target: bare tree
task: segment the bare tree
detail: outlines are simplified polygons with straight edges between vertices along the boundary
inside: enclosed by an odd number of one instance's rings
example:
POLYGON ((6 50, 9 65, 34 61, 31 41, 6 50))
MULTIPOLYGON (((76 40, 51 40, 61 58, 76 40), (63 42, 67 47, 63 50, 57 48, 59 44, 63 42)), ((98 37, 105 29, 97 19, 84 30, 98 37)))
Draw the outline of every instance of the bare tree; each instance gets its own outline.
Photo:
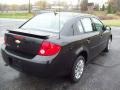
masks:
MULTIPOLYGON (((21 10, 25 11, 29 10, 28 4, 24 4, 19 6, 19 10, 21 10)), ((31 7, 30 6, 30 8, 31 8, 31 7)))
POLYGON ((81 5, 80 2, 81 4, 81 0, 78 0, 77 8, 78 10, 81 5))
POLYGON ((88 4, 88 0, 82 0, 80 7, 81 5, 81 11, 87 11, 88 10, 87 6, 88 4))
POLYGON ((29 1, 29 8, 28 12, 31 13, 31 4, 30 0, 29 1))
POLYGON ((109 2, 108 2, 111 6, 114 12, 115 11, 120 11, 120 0, 109 0, 109 2))
POLYGON ((40 8, 38 9, 45 9, 47 6, 47 2, 45 1, 38 1, 34 4, 40 8))
POLYGON ((12 6, 11 4, 11 8, 14 12, 15 11, 18 9, 18 5, 14 4, 12 6))
POLYGON ((99 11, 100 7, 99 4, 95 4, 94 9, 94 10, 99 11))

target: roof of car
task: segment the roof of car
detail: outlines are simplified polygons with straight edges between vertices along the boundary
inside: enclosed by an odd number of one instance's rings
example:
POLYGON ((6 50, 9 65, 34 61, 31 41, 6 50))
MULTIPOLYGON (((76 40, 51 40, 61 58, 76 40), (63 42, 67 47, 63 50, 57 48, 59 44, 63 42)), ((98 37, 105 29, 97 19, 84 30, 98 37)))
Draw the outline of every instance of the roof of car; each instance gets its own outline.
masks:
POLYGON ((76 17, 96 17, 96 16, 89 14, 82 13, 70 12, 52 12, 48 13, 44 13, 42 14, 53 15, 59 15, 65 17, 63 16, 67 17, 71 17, 69 18, 76 17))

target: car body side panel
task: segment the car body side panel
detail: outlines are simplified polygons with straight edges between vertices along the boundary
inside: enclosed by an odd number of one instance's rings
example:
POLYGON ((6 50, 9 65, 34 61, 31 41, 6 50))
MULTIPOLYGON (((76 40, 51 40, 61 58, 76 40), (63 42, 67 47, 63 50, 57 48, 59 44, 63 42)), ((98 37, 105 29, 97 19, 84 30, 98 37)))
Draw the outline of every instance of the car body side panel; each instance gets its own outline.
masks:
POLYGON ((97 32, 93 32, 95 33, 88 33, 75 36, 69 37, 63 37, 60 39, 52 41, 54 40, 51 41, 55 43, 56 43, 62 46, 62 49, 61 54, 58 55, 55 60, 59 60, 58 61, 60 60, 61 62, 63 61, 67 68, 71 68, 71 67, 73 63, 76 59, 79 53, 83 51, 86 51, 88 55, 88 60, 92 59, 94 54, 95 57, 96 53, 98 53, 97 48, 98 45, 99 47, 99 43, 96 42, 99 42, 99 36, 98 38, 99 33, 97 32), (90 39, 90 43, 86 40, 90 39))
POLYGON ((103 32, 101 38, 102 39, 101 44, 101 48, 103 51, 106 47, 111 34, 110 31, 111 30, 107 30, 103 32))

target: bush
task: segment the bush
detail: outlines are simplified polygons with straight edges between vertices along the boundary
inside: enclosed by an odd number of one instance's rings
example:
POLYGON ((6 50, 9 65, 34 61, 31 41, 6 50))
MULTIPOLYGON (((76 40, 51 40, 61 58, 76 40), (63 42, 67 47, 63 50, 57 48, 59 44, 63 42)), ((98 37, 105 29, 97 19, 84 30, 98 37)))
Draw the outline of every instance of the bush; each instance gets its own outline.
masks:
POLYGON ((113 13, 113 9, 111 4, 109 4, 107 8, 107 13, 113 13))
POLYGON ((102 16, 104 15, 98 16, 101 20, 108 20, 119 19, 120 17, 114 14, 107 14, 109 15, 106 15, 102 16))
POLYGON ((120 16, 120 12, 116 12, 116 15, 120 16))
POLYGON ((115 18, 108 16, 110 17, 106 16, 97 16, 102 20, 108 20, 113 19, 115 18))

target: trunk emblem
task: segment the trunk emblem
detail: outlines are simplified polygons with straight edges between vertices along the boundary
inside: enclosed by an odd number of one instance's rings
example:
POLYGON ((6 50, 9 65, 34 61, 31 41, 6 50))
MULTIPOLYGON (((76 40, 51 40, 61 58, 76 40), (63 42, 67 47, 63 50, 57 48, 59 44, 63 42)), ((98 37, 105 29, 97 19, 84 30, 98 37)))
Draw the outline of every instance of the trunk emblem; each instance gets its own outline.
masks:
POLYGON ((20 44, 22 42, 19 40, 15 40, 16 45, 17 44, 20 44))

